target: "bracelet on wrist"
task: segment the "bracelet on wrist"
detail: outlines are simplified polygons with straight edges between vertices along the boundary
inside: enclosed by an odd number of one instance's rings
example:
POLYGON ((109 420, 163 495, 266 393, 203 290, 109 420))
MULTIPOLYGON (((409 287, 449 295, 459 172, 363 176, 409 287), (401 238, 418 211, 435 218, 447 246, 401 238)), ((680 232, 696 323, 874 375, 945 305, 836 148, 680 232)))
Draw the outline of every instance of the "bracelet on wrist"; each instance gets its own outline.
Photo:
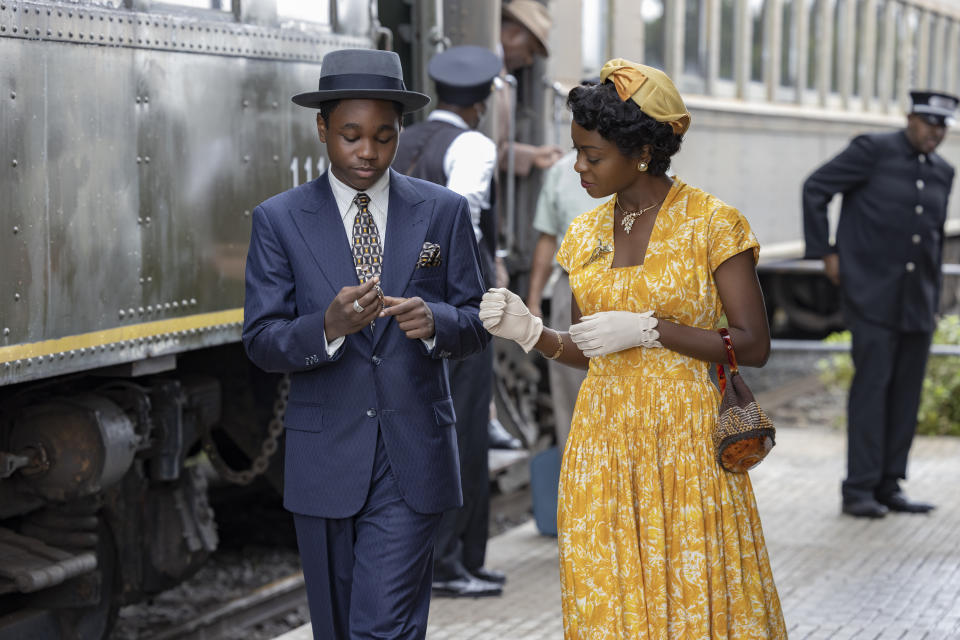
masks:
POLYGON ((557 331, 554 332, 557 337, 558 342, 558 346, 556 350, 552 355, 548 355, 544 353, 545 357, 552 360, 559 358, 563 351, 564 345, 561 333, 557 331))

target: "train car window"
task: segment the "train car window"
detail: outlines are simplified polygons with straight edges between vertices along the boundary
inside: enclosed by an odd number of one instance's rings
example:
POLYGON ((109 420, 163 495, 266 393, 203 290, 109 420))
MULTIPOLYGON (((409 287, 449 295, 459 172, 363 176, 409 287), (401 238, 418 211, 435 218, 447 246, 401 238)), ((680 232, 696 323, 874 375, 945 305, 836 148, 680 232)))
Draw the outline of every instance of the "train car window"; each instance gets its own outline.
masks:
POLYGON ((762 82, 764 78, 764 42, 767 11, 771 10, 770 3, 763 0, 750 0, 749 7, 751 26, 751 32, 750 79, 755 82, 762 82))
POLYGON ((908 49, 913 51, 917 48, 916 37, 919 22, 916 11, 903 9, 898 11, 897 30, 897 49, 898 55, 895 56, 895 80, 894 103, 901 96, 905 96, 913 88, 912 83, 914 56, 900 54, 901 50, 908 49))
POLYGON ((707 57, 707 21, 706 0, 687 0, 685 7, 684 26, 684 58, 683 69, 685 77, 683 90, 699 92, 703 92, 707 57))
POLYGON ((661 69, 665 67, 665 36, 666 28, 664 0, 647 0, 642 6, 641 15, 644 21, 644 64, 661 69))
POLYGON ((337 33, 352 35, 363 36, 369 34, 372 27, 369 3, 359 2, 341 2, 335 2, 336 12, 334 28, 337 33))
MULTIPOLYGON (((886 21, 887 8, 885 2, 878 2, 876 6, 877 34, 875 45, 876 49, 873 53, 875 58, 874 79, 874 96, 882 101, 888 99, 886 94, 889 90, 885 76, 884 59, 888 48, 895 46, 895 31, 889 30, 886 21)), ((890 48, 891 54, 895 50, 890 48)))
POLYGON ((581 7, 582 23, 582 73, 584 77, 596 75, 606 60, 611 56, 608 55, 609 39, 608 20, 609 4, 608 0, 584 0, 581 7))
POLYGON ((780 48, 780 85, 784 87, 792 87, 796 85, 798 64, 797 55, 797 39, 795 15, 795 6, 798 0, 782 0, 781 26, 782 25, 780 48))
POLYGON ((808 39, 807 48, 807 54, 808 58, 807 65, 807 88, 813 90, 817 88, 817 78, 819 73, 818 58, 818 54, 822 48, 819 43, 823 42, 822 35, 823 27, 819 15, 819 7, 822 2, 826 2, 828 0, 808 0, 807 25, 808 23, 807 35, 808 39))
POLYGON ((720 9, 721 13, 718 77, 725 80, 733 80, 734 78, 735 20, 736 0, 722 0, 720 9))
POLYGON ((287 20, 294 20, 329 25, 331 21, 330 4, 330 0, 314 0, 310 1, 302 0, 277 0, 277 10, 278 16, 282 21, 287 20))

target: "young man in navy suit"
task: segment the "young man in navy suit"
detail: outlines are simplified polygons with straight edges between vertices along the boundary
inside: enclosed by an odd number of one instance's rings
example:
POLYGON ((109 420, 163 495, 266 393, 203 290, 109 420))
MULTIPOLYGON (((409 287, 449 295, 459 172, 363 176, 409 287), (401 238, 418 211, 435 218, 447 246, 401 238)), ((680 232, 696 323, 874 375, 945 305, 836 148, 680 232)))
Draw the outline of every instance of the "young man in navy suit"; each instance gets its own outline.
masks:
POLYGON ((481 351, 489 339, 477 316, 483 289, 477 245, 464 198, 444 188, 388 170, 396 152, 402 114, 425 106, 430 98, 405 89, 398 56, 390 51, 344 50, 324 56, 318 90, 293 97, 296 104, 316 109, 319 138, 326 146, 331 168, 316 180, 270 198, 255 209, 246 270, 246 296, 243 341, 250 359, 264 370, 292 374, 286 421, 284 505, 294 514, 315 639, 425 638, 432 574, 432 550, 441 512, 461 505, 454 412, 444 361, 481 351))

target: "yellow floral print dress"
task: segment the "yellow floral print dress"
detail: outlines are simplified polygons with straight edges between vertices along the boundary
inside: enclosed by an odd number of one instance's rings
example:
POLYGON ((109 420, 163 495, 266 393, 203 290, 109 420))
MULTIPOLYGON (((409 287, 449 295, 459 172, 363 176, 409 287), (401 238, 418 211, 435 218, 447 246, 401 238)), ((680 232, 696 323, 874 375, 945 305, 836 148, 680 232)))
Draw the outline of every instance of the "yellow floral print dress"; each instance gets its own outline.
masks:
MULTIPOLYGON (((748 474, 726 473, 716 462, 711 437, 720 396, 708 373, 711 365, 664 348, 637 348, 591 359, 588 375, 580 391, 563 459, 558 518, 564 624, 566 640, 620 640, 783 639, 787 637, 748 474)), ((568 273, 575 298, 583 315, 609 310, 654 311, 658 317, 705 329, 716 329, 723 312, 712 272, 726 259, 751 248, 756 261, 759 246, 744 216, 718 199, 676 179, 657 216, 642 265, 612 269, 613 252, 597 251, 598 246, 613 247, 614 200, 576 218, 566 233, 557 258, 568 273)))

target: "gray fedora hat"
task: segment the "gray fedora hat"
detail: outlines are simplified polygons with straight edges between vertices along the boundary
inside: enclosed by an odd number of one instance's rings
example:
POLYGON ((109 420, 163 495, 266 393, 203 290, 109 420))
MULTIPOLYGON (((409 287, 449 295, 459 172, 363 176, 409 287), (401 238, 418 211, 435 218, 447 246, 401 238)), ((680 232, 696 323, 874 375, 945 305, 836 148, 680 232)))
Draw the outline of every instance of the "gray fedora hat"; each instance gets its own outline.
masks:
POLYGON ((327 53, 322 60, 318 91, 302 93, 292 97, 293 102, 303 107, 318 108, 321 103, 333 100, 350 99, 375 99, 393 101, 402 104, 404 113, 419 110, 431 101, 427 95, 407 90, 404 84, 399 56, 395 52, 366 49, 346 49, 327 53))

